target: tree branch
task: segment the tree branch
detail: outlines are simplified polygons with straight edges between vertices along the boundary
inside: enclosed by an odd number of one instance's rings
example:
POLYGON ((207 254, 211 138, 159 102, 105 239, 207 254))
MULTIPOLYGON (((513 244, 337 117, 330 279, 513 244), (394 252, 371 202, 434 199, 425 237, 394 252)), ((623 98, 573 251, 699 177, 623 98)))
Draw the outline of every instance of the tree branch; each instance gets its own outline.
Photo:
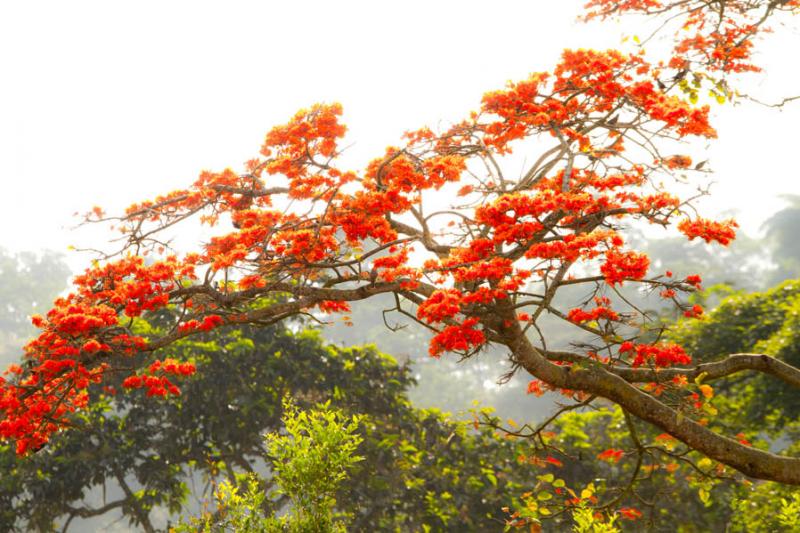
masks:
POLYGON ((551 362, 531 344, 516 321, 509 320, 510 324, 505 333, 505 343, 511 351, 516 361, 532 375, 555 387, 582 391, 611 400, 635 416, 660 428, 694 449, 751 477, 794 485, 800 485, 800 459, 781 456, 744 445, 734 440, 718 434, 675 410, 639 389, 618 375, 597 366, 583 368, 558 366, 551 362))

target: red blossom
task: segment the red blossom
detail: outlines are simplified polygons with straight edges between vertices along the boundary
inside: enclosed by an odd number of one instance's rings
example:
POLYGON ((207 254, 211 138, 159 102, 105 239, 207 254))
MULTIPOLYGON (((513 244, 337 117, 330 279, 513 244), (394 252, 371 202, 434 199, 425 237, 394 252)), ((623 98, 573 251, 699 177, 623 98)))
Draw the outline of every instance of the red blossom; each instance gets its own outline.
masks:
POLYGON ((597 455, 597 458, 604 461, 615 463, 619 462, 624 455, 624 451, 616 449, 607 449, 597 455))
POLYGON ((570 321, 577 323, 583 323, 597 320, 603 318, 611 321, 615 321, 619 320, 619 315, 614 311, 609 308, 602 306, 598 306, 588 312, 578 308, 574 308, 569 311, 567 316, 570 321))
POLYGON ((539 379, 534 379, 529 382, 527 389, 527 394, 533 394, 538 397, 541 397, 545 392, 542 387, 542 383, 539 379))
POLYGON ((700 238, 704 240, 708 243, 715 241, 725 246, 729 244, 735 239, 736 235, 735 228, 739 227, 735 221, 729 220, 717 222, 699 218, 693 220, 685 219, 678 224, 678 229, 690 239, 700 238))
POLYGON ((690 308, 684 311, 684 316, 688 318, 700 318, 704 313, 704 309, 699 304, 695 304, 690 308))
POLYGON ((557 467, 563 467, 563 462, 551 456, 547 456, 545 459, 545 462, 557 467))
POLYGON ((701 276, 697 275, 688 275, 684 281, 688 284, 700 290, 702 281, 701 276))
POLYGON ((606 253, 606 260, 600 269, 604 276, 607 283, 611 285, 621 284, 623 281, 631 279, 635 280, 643 278, 646 274, 649 267, 649 257, 645 254, 632 251, 624 252, 619 252, 615 250, 611 250, 606 253))
POLYGON ((628 507, 623 507, 618 510, 619 514, 625 519, 630 520, 637 520, 644 515, 638 510, 634 508, 628 507))
POLYGON ((446 351, 467 351, 475 348, 481 345, 485 342, 485 336, 483 332, 475 328, 478 322, 478 318, 469 318, 461 324, 453 326, 448 326, 441 332, 433 337, 429 350, 430 354, 435 357, 446 351))
POLYGON ((631 363, 634 367, 641 366, 645 364, 653 364, 658 367, 667 367, 675 365, 685 365, 691 363, 691 358, 680 345, 669 343, 647 344, 635 344, 629 341, 621 343, 619 350, 621 354, 627 354, 632 353, 636 355, 631 363))
POLYGON ((346 302, 334 301, 326 300, 319 303, 318 306, 321 311, 326 313, 349 312, 351 311, 350 305, 346 302))

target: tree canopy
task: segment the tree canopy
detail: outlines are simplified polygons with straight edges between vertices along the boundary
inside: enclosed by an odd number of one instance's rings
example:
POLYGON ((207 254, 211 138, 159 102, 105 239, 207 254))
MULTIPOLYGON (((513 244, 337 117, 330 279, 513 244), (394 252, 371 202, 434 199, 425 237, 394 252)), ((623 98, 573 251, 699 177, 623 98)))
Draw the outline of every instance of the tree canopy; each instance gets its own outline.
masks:
POLYGON ((708 382, 754 372, 791 387, 800 387, 800 369, 767 353, 720 353, 717 359, 698 364, 690 346, 664 339, 664 323, 622 297, 621 287, 637 286, 676 306, 686 317, 702 320, 704 309, 683 296, 702 287, 699 272, 653 272, 648 255, 630 246, 630 228, 644 223, 676 228, 687 237, 726 246, 735 238, 736 222, 707 220, 695 211, 695 177, 708 171, 698 141, 716 138, 710 106, 740 97, 736 85, 741 76, 758 69, 752 54, 768 24, 799 11, 798 0, 638 0, 592 0, 586 8, 589 20, 634 13, 664 22, 662 33, 677 25, 672 51, 655 58, 639 46, 627 51, 566 50, 556 67, 484 95, 477 110, 439 132, 426 127, 406 132, 402 145, 389 147, 359 172, 339 166, 340 143, 346 132, 340 104, 315 104, 269 132, 258 155, 245 163, 245 171, 203 172, 190 187, 135 204, 116 217, 96 207, 86 218, 110 222, 123 233, 122 244, 75 278, 73 292, 56 300, 50 311, 31 320, 42 332, 25 347, 24 364, 12 366, 0 383, 0 437, 14 439, 19 455, 41 449, 54 434, 70 425, 69 414, 89 409, 89 387, 122 375, 122 387, 153 396, 178 396, 180 381, 196 372, 196 364, 173 355, 145 363, 147 355, 176 344, 179 340, 227 326, 267 326, 297 316, 347 315, 350 303, 386 293, 394 303, 388 311, 413 319, 431 330, 430 356, 453 352, 469 359, 492 345, 506 353, 513 372, 528 373, 531 393, 552 390, 564 394, 575 409, 602 398, 701 453, 750 477, 800 485, 800 459, 753 447, 729 428, 708 424, 704 399, 714 394, 708 382), (186 254, 169 248, 171 231, 195 230, 192 220, 210 227, 211 237, 186 254), (569 350, 554 347, 543 324, 546 317, 568 324, 582 340, 569 350), (173 318, 166 328, 146 329, 142 317, 168 308, 173 318), (522 174, 511 173, 509 160, 518 153, 531 162, 522 174))
MULTIPOLYGON (((45 449, 28 457, 17 457, 12 446, 0 446, 0 529, 9 531, 101 529, 121 516, 128 524, 145 531, 160 531, 178 514, 198 511, 190 503, 208 498, 210 489, 223 479, 237 487, 241 473, 260 474, 262 491, 274 490, 273 473, 264 471, 264 434, 284 431, 284 397, 291 396, 297 408, 309 409, 322 402, 359 418, 360 454, 364 458, 337 495, 337 509, 353 516, 350 522, 355 529, 417 530, 426 525, 442 530, 482 529, 501 522, 509 495, 535 480, 536 471, 517 467, 517 458, 528 445, 502 438, 487 427, 475 432, 472 423, 456 422, 437 410, 414 409, 405 394, 413 382, 408 369, 371 347, 341 348, 324 344, 318 332, 283 323, 265 327, 222 328, 181 340, 168 348, 173 356, 192 361, 201 370, 184 381, 181 395, 158 400, 147 396, 145 388, 114 395, 126 377, 121 374, 111 375, 107 381, 89 386, 90 405, 71 419, 72 430, 56 433, 45 449)), ((172 315, 161 310, 145 328, 170 327, 172 315)), ((282 509, 286 498, 276 497, 261 506, 270 512, 282 509)), ((156 361, 164 355, 155 352, 146 362, 156 361)))

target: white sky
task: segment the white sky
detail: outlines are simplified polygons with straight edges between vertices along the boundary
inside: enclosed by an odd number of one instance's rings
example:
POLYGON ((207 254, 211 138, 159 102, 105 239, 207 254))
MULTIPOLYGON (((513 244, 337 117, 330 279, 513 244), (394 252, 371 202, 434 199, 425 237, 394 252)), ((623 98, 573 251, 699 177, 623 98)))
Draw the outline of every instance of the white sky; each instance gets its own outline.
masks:
MULTIPOLYGON (((107 234, 79 235, 69 229, 76 221, 71 214, 100 204, 110 212, 192 182, 201 169, 239 168, 245 160, 255 155, 268 128, 286 121, 299 108, 318 101, 342 101, 353 147, 348 155, 359 168, 406 130, 460 118, 478 105, 482 93, 534 71, 551 69, 564 47, 617 47, 622 33, 637 33, 636 24, 581 25, 573 22, 584 0, 528 1, 408 1, 398 2, 187 2, 30 1, 0 3, 0 246, 15 249, 62 249, 107 234)), ((721 135, 710 152, 717 180, 709 210, 712 214, 736 208, 746 229, 752 231, 781 204, 778 194, 800 192, 796 159, 800 102, 779 113, 755 106, 722 107, 715 123, 721 135)), ((800 71, 796 66, 800 35, 796 27, 768 37, 760 61, 769 74, 754 76, 752 87, 767 98, 800 94, 800 71)))

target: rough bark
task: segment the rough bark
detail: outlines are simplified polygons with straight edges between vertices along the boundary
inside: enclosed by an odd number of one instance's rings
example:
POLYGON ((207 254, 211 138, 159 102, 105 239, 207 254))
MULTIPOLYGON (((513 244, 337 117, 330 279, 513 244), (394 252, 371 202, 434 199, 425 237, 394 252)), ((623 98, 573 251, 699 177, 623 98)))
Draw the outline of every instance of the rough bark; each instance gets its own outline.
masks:
MULTIPOLYGON (((597 366, 584 368, 559 366, 549 361, 527 338, 518 326, 513 325, 506 339, 506 344, 514 355, 516 361, 532 375, 556 387, 581 391, 611 400, 633 415, 660 428, 692 448, 751 477, 794 485, 800 485, 800 459, 787 457, 756 449, 716 433, 666 405, 627 381, 621 376, 597 366)), ((748 368, 785 370, 772 359, 759 356, 734 357, 713 365, 699 365, 714 372, 717 377, 733 372, 734 368, 744 369, 748 368)), ((788 379, 796 379, 797 369, 790 367, 791 371, 785 372, 788 379)), ((697 375, 705 371, 698 368, 691 371, 697 375)))

